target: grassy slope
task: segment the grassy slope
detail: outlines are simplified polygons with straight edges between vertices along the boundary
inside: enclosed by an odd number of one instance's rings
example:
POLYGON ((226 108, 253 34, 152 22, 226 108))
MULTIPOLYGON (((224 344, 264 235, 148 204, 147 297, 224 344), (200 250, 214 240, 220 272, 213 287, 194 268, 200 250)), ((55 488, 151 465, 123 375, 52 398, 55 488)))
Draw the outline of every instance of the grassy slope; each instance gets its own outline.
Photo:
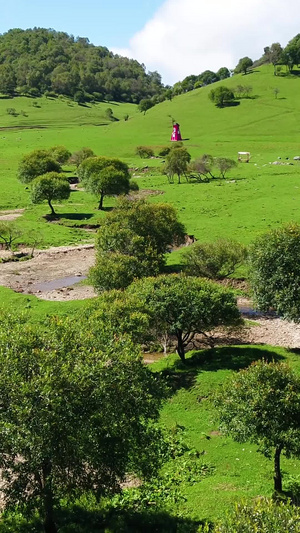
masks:
MULTIPOLYGON (((214 472, 195 484, 183 483, 180 488, 187 501, 179 501, 174 512, 183 513, 196 520, 206 519, 211 520, 223 517, 225 512, 231 509, 234 501, 256 497, 258 495, 271 496, 273 489, 273 462, 257 452, 257 446, 249 443, 240 444, 232 441, 231 437, 220 434, 218 426, 217 415, 210 401, 210 397, 217 387, 234 371, 247 366, 253 361, 259 359, 287 361, 296 372, 300 373, 300 363, 299 356, 283 349, 266 346, 229 346, 206 351, 190 353, 189 365, 184 369, 175 354, 152 365, 154 372, 168 369, 170 383, 177 383, 177 390, 161 411, 161 422, 172 429, 177 425, 184 427, 184 438, 188 444, 202 453, 201 461, 214 467, 214 472)), ((282 457, 282 470, 285 482, 299 471, 300 461, 292 458, 288 460, 282 457)))
MULTIPOLYGON (((144 115, 137 112, 136 106, 129 104, 116 105, 104 103, 86 108, 72 104, 67 100, 56 100, 38 99, 41 108, 32 108, 32 99, 21 98, 0 100, 0 117, 4 127, 25 124, 30 127, 44 125, 45 129, 0 130, 1 151, 0 180, 1 187, 0 209, 19 207, 27 207, 29 212, 17 222, 30 231, 34 224, 44 235, 44 245, 80 242, 88 237, 85 231, 80 232, 61 226, 49 227, 41 217, 47 210, 46 206, 30 206, 29 192, 16 180, 17 163, 23 154, 35 148, 49 147, 55 144, 65 144, 71 151, 89 145, 97 154, 112 155, 125 159, 131 167, 147 165, 158 167, 153 175, 147 174, 137 178, 141 187, 165 190, 165 195, 156 197, 153 201, 167 201, 176 206, 188 232, 204 240, 212 240, 219 236, 229 236, 248 242, 258 233, 285 221, 294 220, 300 221, 298 206, 300 165, 296 163, 292 166, 272 166, 269 162, 299 155, 300 132, 298 127, 300 116, 300 105, 298 97, 300 77, 273 77, 272 67, 262 67, 248 76, 239 75, 219 83, 233 87, 240 83, 253 86, 253 98, 241 100, 240 105, 218 110, 208 99, 210 86, 191 92, 155 106, 144 115), (195 184, 169 185, 159 170, 161 163, 157 160, 141 160, 134 155, 135 148, 139 143, 155 147, 168 144, 171 130, 171 116, 180 123, 186 146, 194 157, 207 153, 235 158, 238 151, 250 151, 252 155, 250 164, 242 164, 227 176, 236 182, 227 184, 227 180, 217 180, 207 184, 195 184), (120 119, 127 113, 131 116, 128 122, 122 120, 108 125, 96 126, 105 122, 103 113, 109 104, 120 119), (15 107, 18 112, 22 109, 28 113, 28 117, 12 117, 6 114, 6 107, 15 107), (281 89, 277 100, 274 96, 273 87, 281 89)), ((69 217, 75 212, 75 216, 96 220, 96 200, 89 195, 75 192, 71 194, 71 199, 57 210, 69 217)), ((113 205, 113 200, 107 199, 106 206, 113 205)), ((71 224, 69 218, 63 222, 71 224)))

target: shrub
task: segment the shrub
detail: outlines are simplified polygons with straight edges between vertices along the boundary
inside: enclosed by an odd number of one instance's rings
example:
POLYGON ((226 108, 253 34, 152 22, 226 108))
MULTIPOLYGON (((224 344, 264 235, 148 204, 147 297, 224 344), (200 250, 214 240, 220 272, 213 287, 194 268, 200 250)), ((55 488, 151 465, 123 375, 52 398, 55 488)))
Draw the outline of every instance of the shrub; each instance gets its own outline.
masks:
POLYGON ((171 149, 171 147, 167 146, 163 146, 165 147, 161 147, 158 152, 158 156, 163 157, 167 156, 169 153, 171 149))
POLYGON ((299 322, 300 320, 300 295, 299 290, 300 268, 300 225, 296 224, 289 224, 278 229, 265 233, 254 241, 250 248, 249 259, 249 275, 255 302, 259 309, 266 311, 270 308, 274 308, 277 312, 285 318, 299 322))
POLYGON ((223 107, 231 103, 234 99, 234 94, 231 90, 226 87, 222 86, 220 86, 215 89, 212 89, 209 93, 209 99, 218 107, 223 107))
POLYGON ((138 155, 142 158, 149 158, 154 156, 154 152, 152 148, 147 146, 137 146, 135 151, 136 155, 138 155))
POLYGON ((221 239, 211 243, 196 243, 187 249, 183 257, 183 263, 185 271, 188 275, 195 276, 206 277, 212 279, 223 279, 234 273, 239 266, 246 260, 246 248, 241 244, 232 240, 221 239))
MULTIPOLYGON (((251 533, 255 531, 266 533, 293 533, 300 530, 300 512, 298 508, 286 503, 277 503, 269 499, 261 498, 252 503, 246 503, 242 502, 237 504, 233 513, 229 515, 222 521, 213 528, 212 533, 251 533)), ((198 531, 212 531, 204 528, 198 531)))

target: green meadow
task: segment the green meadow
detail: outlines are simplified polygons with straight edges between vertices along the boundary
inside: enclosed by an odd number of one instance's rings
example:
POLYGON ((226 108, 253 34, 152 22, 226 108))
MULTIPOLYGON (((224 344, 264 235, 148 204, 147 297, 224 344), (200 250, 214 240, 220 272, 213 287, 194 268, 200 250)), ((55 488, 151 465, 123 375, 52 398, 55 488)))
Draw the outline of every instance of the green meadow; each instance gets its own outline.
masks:
MULTIPOLYGON (((0 209, 25 208, 25 214, 16 222, 27 234, 33 227, 41 233, 43 247, 88 241, 92 237, 79 227, 87 223, 94 224, 104 214, 96 212, 97 200, 88 194, 78 191, 72 193, 70 200, 57 207, 61 219, 55 224, 49 224, 43 217, 49 208, 45 205, 31 206, 29 190, 18 182, 16 175, 19 159, 31 150, 62 144, 72 151, 88 145, 99 155, 116 156, 127 162, 134 170, 134 177, 142 188, 163 191, 164 195, 153 196, 150 201, 172 203, 178 210, 181 220, 186 224, 187 232, 202 240, 212 240, 218 237, 230 237, 248 243, 259 233, 287 221, 300 221, 298 206, 300 164, 292 159, 300 154, 300 105, 298 96, 300 81, 298 76, 274 77, 272 66, 263 66, 245 76, 239 75, 217 83, 231 87, 243 84, 252 86, 251 97, 239 99, 237 106, 218 109, 207 99, 211 86, 198 89, 157 105, 144 115, 139 113, 135 105, 106 103, 81 106, 66 99, 28 98, 0 99, 0 185, 0 209), (237 151, 251 151, 250 164, 241 163, 222 180, 217 178, 209 183, 195 183, 169 184, 161 172, 161 159, 142 160, 134 154, 136 146, 142 144, 152 146, 155 150, 169 143, 173 119, 180 123, 184 144, 194 158, 206 153, 237 159, 237 151), (111 107, 118 121, 108 122, 105 116, 106 107, 111 107), (19 115, 11 117, 6 110, 12 106, 19 115), (146 166, 150 167, 148 173, 139 170, 146 166), (274 94, 274 87, 279 89, 278 98, 274 94), (130 115, 128 121, 123 120, 126 114, 130 115), (276 160, 282 165, 272 165, 276 160)), ((109 198, 105 200, 105 207, 111 207, 115 201, 109 198)), ((76 171, 73 167, 65 167, 69 177, 76 171)))
MULTIPOLYGON (((139 187, 153 192, 148 201, 170 203, 175 206, 188 233, 203 241, 212 241, 220 237, 229 237, 248 244, 260 233, 289 221, 300 222, 300 163, 292 158, 300 155, 300 76, 273 76, 273 66, 262 66, 245 76, 238 75, 217 83, 233 88, 240 84, 251 85, 251 97, 238 100, 238 105, 221 109, 216 108, 207 97, 212 86, 198 89, 157 105, 142 115, 134 104, 120 104, 109 102, 80 106, 66 98, 0 98, 0 210, 24 209, 24 213, 14 222, 22 231, 22 244, 28 244, 33 231, 38 234, 40 247, 71 245, 92 241, 95 235, 84 226, 96 225, 106 213, 97 211, 97 199, 83 191, 73 191, 69 200, 57 205, 58 218, 53 222, 47 221, 48 205, 31 205, 29 189, 17 180, 18 163, 23 155, 35 149, 48 148, 55 145, 63 145, 73 152, 85 146, 92 148, 97 155, 117 156, 128 164, 139 187), (157 152, 160 147, 170 144, 172 120, 179 122, 185 146, 194 158, 207 154, 237 159, 238 151, 251 151, 251 163, 241 163, 223 179, 217 178, 207 183, 169 183, 161 170, 162 158, 140 160, 135 154, 136 145, 149 145, 157 152), (104 113, 109 106, 117 121, 109 122, 104 113), (17 115, 13 116, 7 113, 7 108, 15 108, 17 115), (275 88, 280 89, 276 99, 274 92, 275 88)), ((188 480, 175 463, 164 467, 183 494, 172 506, 172 513, 196 520, 214 520, 222 517, 235 501, 260 495, 271 496, 273 486, 273 463, 257 452, 256 445, 234 443, 231 438, 220 434, 216 415, 210 399, 212 392, 233 372, 262 357, 272 360, 286 360, 296 372, 300 372, 300 359, 297 353, 278 348, 250 346, 228 347, 189 353, 186 367, 182 366, 178 357, 173 355, 151 365, 152 371, 165 373, 174 392, 161 411, 161 423, 170 428, 180 427, 182 439, 199 454, 204 465, 203 477, 188 480)), ((16 309, 26 312, 33 323, 49 315, 64 316, 80 312, 86 302, 48 302, 0 287, 0 309, 13 313, 16 309)), ((282 458, 284 482, 299 471, 300 461, 282 458)), ((167 257, 170 264, 178 262, 181 251, 167 257)), ((64 169, 68 177, 75 175, 75 168, 67 165, 64 169)), ((115 206, 115 199, 105 198, 105 209, 115 206)), ((188 466, 190 460, 188 455, 183 457, 188 466)))

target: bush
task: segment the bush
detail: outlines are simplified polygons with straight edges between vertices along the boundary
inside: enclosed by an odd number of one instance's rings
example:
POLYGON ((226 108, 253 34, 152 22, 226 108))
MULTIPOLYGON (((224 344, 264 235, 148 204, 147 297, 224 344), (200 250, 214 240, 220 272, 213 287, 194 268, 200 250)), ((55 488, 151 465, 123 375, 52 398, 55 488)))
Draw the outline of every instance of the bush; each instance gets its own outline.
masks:
POLYGON ((218 107, 224 107, 234 101, 234 94, 231 90, 224 86, 220 86, 215 89, 212 89, 209 93, 209 99, 218 107))
POLYGON ((154 156, 154 152, 152 148, 147 146, 137 146, 135 153, 141 157, 142 158, 149 158, 154 156))
POLYGON ((183 263, 186 274, 194 276, 206 277, 212 279, 223 279, 234 273, 239 266, 246 260, 246 248, 241 244, 232 240, 221 239, 211 243, 196 243, 187 249, 183 257, 183 263))
POLYGON ((158 156, 163 157, 167 156, 169 153, 171 149, 171 147, 167 146, 163 146, 165 147, 161 147, 158 152, 158 156))
MULTIPOLYGON (((240 503, 236 505, 233 513, 225 518, 225 520, 219 523, 213 528, 212 533, 253 533, 254 531, 266 533, 294 533, 300 530, 300 512, 298 508, 286 503, 277 503, 269 499, 260 498, 253 503, 240 503)), ((204 532, 211 530, 203 528, 199 530, 204 532)))
POLYGON ((274 309, 285 318, 299 322, 300 320, 300 295, 299 290, 300 268, 300 225, 291 223, 278 229, 266 233, 254 241, 250 248, 249 259, 249 275, 255 302, 259 309, 266 311, 270 308, 274 309))

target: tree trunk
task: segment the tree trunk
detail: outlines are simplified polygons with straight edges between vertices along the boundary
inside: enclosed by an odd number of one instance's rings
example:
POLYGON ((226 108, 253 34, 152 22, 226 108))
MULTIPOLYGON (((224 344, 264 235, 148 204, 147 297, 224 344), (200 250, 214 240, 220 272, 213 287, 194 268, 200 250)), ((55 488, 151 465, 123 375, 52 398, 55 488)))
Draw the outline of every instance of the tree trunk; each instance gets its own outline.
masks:
POLYGON ((185 354, 184 345, 182 337, 182 331, 180 330, 178 330, 176 334, 177 338, 177 345, 176 350, 182 362, 185 363, 185 354))
POLYGON ((282 492, 282 479, 280 467, 280 455, 282 450, 282 446, 281 445, 276 448, 275 452, 274 463, 274 474, 275 472, 274 479, 274 490, 278 492, 282 492))
POLYGON ((102 210, 103 208, 103 203, 104 195, 102 192, 100 198, 98 208, 98 210, 102 210))
POLYGON ((48 200, 48 204, 51 210, 51 215, 55 216, 56 214, 52 205, 51 200, 48 200))
POLYGON ((57 533, 58 531, 54 519, 54 507, 52 487, 51 474, 51 470, 52 470, 50 462, 46 461, 43 467, 43 475, 42 484, 43 486, 42 495, 44 507, 44 529, 45 533, 57 533))

